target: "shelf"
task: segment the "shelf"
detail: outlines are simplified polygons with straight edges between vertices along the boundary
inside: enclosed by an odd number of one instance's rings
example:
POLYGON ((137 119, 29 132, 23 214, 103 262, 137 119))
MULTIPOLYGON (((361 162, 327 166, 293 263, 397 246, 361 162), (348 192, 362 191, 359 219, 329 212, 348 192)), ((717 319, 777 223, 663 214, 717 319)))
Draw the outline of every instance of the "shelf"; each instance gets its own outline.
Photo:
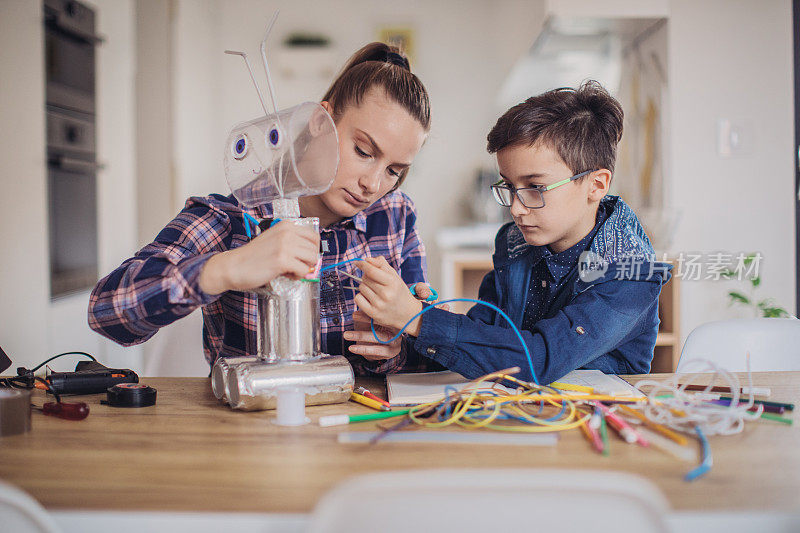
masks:
POLYGON ((677 339, 674 333, 664 332, 659 332, 657 336, 656 342, 656 346, 670 346, 676 343, 677 339))

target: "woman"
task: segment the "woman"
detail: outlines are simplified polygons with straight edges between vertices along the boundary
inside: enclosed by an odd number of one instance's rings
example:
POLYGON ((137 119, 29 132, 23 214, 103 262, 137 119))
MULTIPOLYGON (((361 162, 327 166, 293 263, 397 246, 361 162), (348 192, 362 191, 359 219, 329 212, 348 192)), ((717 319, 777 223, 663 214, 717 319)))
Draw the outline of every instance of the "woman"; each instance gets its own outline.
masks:
MULTIPOLYGON (((210 365, 218 358, 256 354, 256 299, 250 291, 281 275, 301 277, 316 265, 320 246, 323 251, 322 266, 358 257, 384 256, 408 285, 426 281, 424 248, 416 229, 416 214, 412 201, 398 189, 427 136, 430 126, 430 107, 427 92, 398 48, 373 42, 354 53, 321 102, 334 119, 338 133, 340 162, 334 182, 324 194, 299 198, 301 216, 320 218, 320 232, 280 222, 251 240, 246 233, 244 212, 256 218, 271 217, 271 204, 252 209, 241 206, 233 196, 214 195, 188 198, 183 210, 149 244, 98 283, 89 300, 89 324, 95 331, 124 345, 140 344, 155 334, 158 329, 202 307, 204 318, 204 352, 210 365)), ((355 292, 349 279, 330 268, 321 278, 321 325, 323 353, 347 355, 357 373, 385 373, 425 365, 417 360, 408 361, 400 341, 385 346, 375 342, 362 315, 353 317, 355 292)), ((429 293, 424 289, 416 291, 422 299, 429 293)))

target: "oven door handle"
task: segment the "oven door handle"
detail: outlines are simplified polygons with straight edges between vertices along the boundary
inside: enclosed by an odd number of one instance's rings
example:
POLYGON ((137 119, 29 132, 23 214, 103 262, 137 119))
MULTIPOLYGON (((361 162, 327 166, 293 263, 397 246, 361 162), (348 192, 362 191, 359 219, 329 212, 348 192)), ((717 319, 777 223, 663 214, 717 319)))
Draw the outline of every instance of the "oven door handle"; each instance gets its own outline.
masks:
POLYGON ((85 41, 92 44, 99 44, 103 42, 104 38, 81 30, 72 26, 63 23, 61 19, 61 15, 57 13, 47 13, 45 16, 45 23, 71 36, 85 41))
POLYGON ((105 166, 92 161, 88 161, 66 157, 63 156, 50 159, 49 164, 54 167, 67 172, 95 172, 103 169, 105 166))

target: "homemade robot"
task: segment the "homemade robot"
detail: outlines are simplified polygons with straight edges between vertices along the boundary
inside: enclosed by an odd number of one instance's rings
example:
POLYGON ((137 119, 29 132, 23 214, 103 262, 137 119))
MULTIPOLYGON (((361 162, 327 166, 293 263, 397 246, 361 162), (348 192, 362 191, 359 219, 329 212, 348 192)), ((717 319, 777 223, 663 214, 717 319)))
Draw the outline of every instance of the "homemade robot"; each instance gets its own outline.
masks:
MULTIPOLYGON (((320 352, 320 258, 316 270, 304 279, 277 278, 265 286, 256 289, 258 322, 256 356, 218 358, 212 368, 212 389, 217 398, 239 410, 264 410, 279 407, 278 423, 297 425, 306 422, 303 411, 305 406, 343 402, 350 397, 354 383, 353 369, 345 357, 328 355, 320 352)), ((318 218, 300 218, 298 197, 320 194, 329 188, 335 177, 339 160, 337 131, 330 115, 319 103, 307 102, 278 111, 267 59, 266 42, 276 18, 277 12, 268 26, 260 47, 273 111, 269 112, 245 53, 226 50, 227 54, 240 55, 244 60, 264 110, 264 116, 236 125, 229 134, 225 147, 224 164, 227 181, 233 194, 242 205, 250 208, 272 203, 274 221, 319 227, 318 218)), ((271 221, 257 221, 246 215, 245 223, 255 234, 271 221)))

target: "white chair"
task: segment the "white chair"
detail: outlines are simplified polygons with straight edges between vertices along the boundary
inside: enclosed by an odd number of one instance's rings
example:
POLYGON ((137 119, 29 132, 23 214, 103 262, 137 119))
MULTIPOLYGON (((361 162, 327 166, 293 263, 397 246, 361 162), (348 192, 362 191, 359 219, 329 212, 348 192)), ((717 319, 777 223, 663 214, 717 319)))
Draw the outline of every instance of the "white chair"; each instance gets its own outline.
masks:
POLYGON ((746 372, 746 354, 750 353, 750 367, 752 371, 800 371, 800 320, 792 318, 756 318, 754 319, 736 319, 710 322, 697 327, 690 333, 683 347, 677 370, 681 372, 683 364, 692 359, 701 358, 710 360, 729 371, 746 372))
POLYGON ((47 511, 34 499, 25 492, 10 484, 0 481, 0 530, 17 533, 60 533, 61 530, 47 511))
POLYGON ((561 531, 581 531, 625 533, 667 532, 665 514, 668 509, 667 501, 660 491, 644 478, 619 472, 534 469, 493 469, 425 470, 390 472, 362 475, 345 481, 323 497, 313 512, 309 532, 320 533, 363 531, 400 532, 441 531, 475 532, 479 531, 551 529, 561 531))

